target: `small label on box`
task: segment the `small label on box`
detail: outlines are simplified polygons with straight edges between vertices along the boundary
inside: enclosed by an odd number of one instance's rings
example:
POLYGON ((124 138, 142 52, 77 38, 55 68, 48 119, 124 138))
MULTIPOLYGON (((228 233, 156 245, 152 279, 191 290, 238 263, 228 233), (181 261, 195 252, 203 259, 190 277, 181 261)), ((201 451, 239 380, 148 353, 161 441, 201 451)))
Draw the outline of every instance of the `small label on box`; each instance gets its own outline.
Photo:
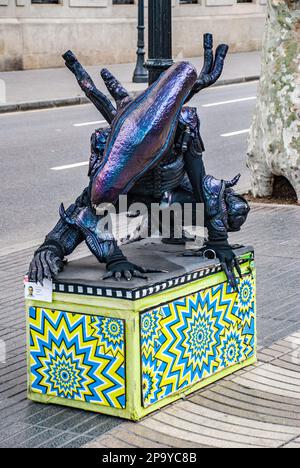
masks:
POLYGON ((24 279, 24 287, 25 299, 50 303, 52 302, 53 290, 53 282, 48 279, 43 279, 43 285, 37 283, 29 282, 27 275, 24 279))

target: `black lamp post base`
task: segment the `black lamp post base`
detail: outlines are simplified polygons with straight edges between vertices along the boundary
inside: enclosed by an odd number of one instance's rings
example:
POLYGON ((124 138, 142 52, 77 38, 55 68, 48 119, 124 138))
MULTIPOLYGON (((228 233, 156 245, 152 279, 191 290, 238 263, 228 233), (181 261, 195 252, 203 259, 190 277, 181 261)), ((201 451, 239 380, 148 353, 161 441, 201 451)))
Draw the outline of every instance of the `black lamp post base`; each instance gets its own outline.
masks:
POLYGON ((135 71, 133 77, 133 83, 148 83, 148 73, 144 66, 142 71, 135 71))
POLYGON ((146 62, 145 66, 148 70, 149 74, 149 84, 151 84, 155 82, 163 72, 167 70, 169 67, 173 65, 174 61, 171 59, 150 59, 146 62))
POLYGON ((144 22, 144 0, 139 0, 138 3, 138 33, 137 56, 137 60, 135 69, 133 77, 133 83, 148 83, 148 73, 144 66, 145 57, 144 42, 144 29, 145 31, 144 22))

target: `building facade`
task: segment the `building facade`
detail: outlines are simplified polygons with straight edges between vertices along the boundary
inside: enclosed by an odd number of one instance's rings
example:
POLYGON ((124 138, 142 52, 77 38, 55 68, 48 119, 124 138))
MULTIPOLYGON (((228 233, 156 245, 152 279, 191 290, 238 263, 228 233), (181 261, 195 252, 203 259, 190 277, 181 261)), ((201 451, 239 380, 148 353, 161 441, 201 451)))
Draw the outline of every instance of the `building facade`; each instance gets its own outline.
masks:
MULTIPOLYGON (((134 61, 136 48, 137 4, 139 0, 0 0, 0 70, 11 70, 54 67, 61 66, 61 53, 71 48, 86 65, 102 63, 121 63, 134 61)), ((199 44, 203 32, 214 32, 216 42, 228 42, 232 52, 256 50, 260 49, 265 19, 265 0, 173 0, 173 54, 175 58, 198 56, 200 49, 199 44)), ((147 17, 147 0, 145 0, 145 13, 147 17)))

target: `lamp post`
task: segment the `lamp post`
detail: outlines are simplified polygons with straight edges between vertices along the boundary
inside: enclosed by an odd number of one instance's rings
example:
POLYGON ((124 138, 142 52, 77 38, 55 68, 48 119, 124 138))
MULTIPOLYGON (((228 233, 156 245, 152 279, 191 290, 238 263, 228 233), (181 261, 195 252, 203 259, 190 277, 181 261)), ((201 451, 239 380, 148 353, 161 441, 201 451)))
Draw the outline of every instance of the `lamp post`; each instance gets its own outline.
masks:
POLYGON ((145 60, 144 39, 144 32, 145 28, 144 23, 144 0, 138 0, 138 32, 137 55, 137 60, 135 69, 133 77, 133 83, 146 83, 148 80, 148 73, 144 65, 145 60))
POLYGON ((173 64, 172 55, 172 0, 148 0, 149 41, 149 45, 148 60, 146 66, 149 71, 149 85, 156 81, 160 74, 173 64))

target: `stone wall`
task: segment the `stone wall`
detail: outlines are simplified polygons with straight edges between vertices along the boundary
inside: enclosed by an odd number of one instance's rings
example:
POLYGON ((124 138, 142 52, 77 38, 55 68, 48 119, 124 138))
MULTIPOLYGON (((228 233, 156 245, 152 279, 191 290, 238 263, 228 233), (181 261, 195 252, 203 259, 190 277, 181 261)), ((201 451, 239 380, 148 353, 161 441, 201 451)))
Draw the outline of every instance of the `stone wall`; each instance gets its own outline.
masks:
MULTIPOLYGON (((33 4, 31 0, 0 0, 0 70, 5 70, 56 67, 61 65, 60 55, 68 49, 72 49, 86 65, 101 63, 117 63, 135 61, 137 5, 113 5, 111 0, 58 0, 59 4, 33 4)), ((265 11, 264 0, 255 0, 251 3, 237 3, 237 0, 199 0, 197 4, 180 4, 180 0, 173 0, 173 33, 174 57, 191 57, 199 54, 199 45, 202 33, 209 31, 214 33, 217 41, 228 42, 233 52, 255 50, 260 49, 264 23, 265 11)))

